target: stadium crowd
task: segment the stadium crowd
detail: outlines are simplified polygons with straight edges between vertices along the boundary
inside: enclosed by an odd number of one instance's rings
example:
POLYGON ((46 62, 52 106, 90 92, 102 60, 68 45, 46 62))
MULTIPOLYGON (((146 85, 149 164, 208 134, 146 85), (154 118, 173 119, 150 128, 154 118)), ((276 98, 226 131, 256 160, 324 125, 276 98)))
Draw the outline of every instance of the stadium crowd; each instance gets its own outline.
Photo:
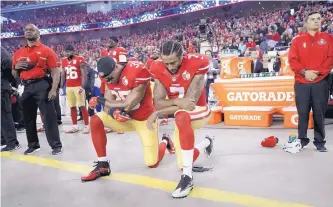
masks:
POLYGON ((20 30, 27 24, 33 21, 35 25, 40 28, 45 28, 63 26, 77 25, 82 24, 89 24, 93 23, 106 22, 114 20, 119 20, 126 19, 142 15, 147 13, 165 10, 181 6, 182 5, 194 3, 196 1, 154 1, 152 2, 143 2, 132 4, 127 8, 121 9, 116 9, 111 11, 107 13, 100 12, 86 13, 81 13, 73 11, 70 13, 63 13, 59 12, 58 15, 54 16, 50 13, 42 18, 38 18, 21 20, 16 22, 7 21, 2 24, 2 32, 14 32, 20 30))
MULTIPOLYGON (((214 55, 219 54, 222 50, 233 49, 238 50, 242 56, 246 53, 246 48, 259 47, 262 54, 278 46, 288 46, 292 38, 303 31, 303 21, 307 13, 314 10, 321 11, 323 16, 322 31, 326 31, 332 34, 333 26, 332 3, 326 3, 309 3, 296 9, 292 16, 289 8, 272 11, 264 13, 260 12, 248 17, 239 17, 239 13, 227 19, 222 18, 221 14, 208 16, 209 24, 213 34, 213 51, 214 55)), ((163 27, 153 31, 150 29, 144 29, 132 30, 130 35, 119 37, 120 45, 129 50, 130 56, 134 56, 140 60, 146 60, 153 50, 160 45, 162 40, 169 38, 176 38, 177 35, 182 34, 182 42, 188 53, 198 51, 199 33, 198 27, 200 19, 180 24, 168 24, 163 27)), ((87 59, 89 64, 93 64, 95 60, 99 57, 101 49, 105 48, 107 39, 94 39, 83 41, 62 42, 64 43, 49 46, 57 52, 59 57, 63 56, 62 52, 65 45, 72 44, 81 55, 87 59)), ((173 7, 180 4, 175 3, 162 3, 160 7, 173 7)), ((12 46, 6 49, 12 52, 16 49, 16 46, 12 46)), ((66 21, 70 21, 70 18, 66 18, 66 21)), ((156 1, 152 3, 158 4, 156 1)))

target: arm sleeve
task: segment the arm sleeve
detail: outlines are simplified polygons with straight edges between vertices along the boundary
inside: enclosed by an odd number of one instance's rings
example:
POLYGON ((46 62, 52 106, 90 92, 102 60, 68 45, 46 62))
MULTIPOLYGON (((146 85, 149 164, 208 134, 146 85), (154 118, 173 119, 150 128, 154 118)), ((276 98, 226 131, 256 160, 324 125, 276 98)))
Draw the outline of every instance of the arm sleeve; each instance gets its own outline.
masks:
POLYGON ((203 59, 200 59, 198 65, 199 63, 199 67, 196 73, 196 75, 205 74, 208 72, 210 65, 210 64, 209 60, 207 56, 203 56, 203 59))
POLYGON ((47 61, 48 69, 52 69, 57 67, 58 65, 58 59, 55 52, 53 50, 49 49, 48 55, 47 57, 47 61))
POLYGON ((294 40, 293 38, 291 45, 288 55, 288 59, 290 66, 291 70, 295 72, 296 73, 302 73, 300 72, 304 69, 301 63, 300 63, 298 51, 297 46, 297 38, 295 38, 294 40))

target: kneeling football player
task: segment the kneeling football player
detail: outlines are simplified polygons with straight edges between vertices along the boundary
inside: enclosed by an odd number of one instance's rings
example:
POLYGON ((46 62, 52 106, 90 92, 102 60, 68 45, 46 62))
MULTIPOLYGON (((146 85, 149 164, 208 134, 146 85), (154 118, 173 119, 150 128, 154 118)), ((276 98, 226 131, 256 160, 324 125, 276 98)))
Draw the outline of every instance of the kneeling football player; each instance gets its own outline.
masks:
POLYGON ((183 49, 180 43, 173 41, 167 41, 162 45, 160 53, 161 55, 161 60, 155 60, 150 67, 150 71, 155 81, 154 92, 154 104, 157 110, 149 116, 147 123, 149 128, 153 130, 157 116, 170 115, 174 115, 175 119, 175 130, 173 136, 178 163, 178 166, 184 170, 179 183, 172 195, 175 198, 182 198, 187 196, 193 188, 193 180, 192 173, 193 163, 203 151, 210 158, 213 148, 213 139, 208 137, 201 143, 194 147, 195 140, 194 133, 194 129, 198 129, 204 126, 210 118, 210 110, 206 103, 205 92, 205 75, 208 71, 209 65, 209 61, 207 57, 199 54, 195 54, 183 55, 183 49))
POLYGON ((93 97, 89 103, 89 107, 93 108, 98 104, 103 105, 104 111, 96 114, 92 116, 90 122, 92 141, 98 157, 98 161, 95 169, 88 175, 80 178, 83 181, 90 181, 102 176, 110 175, 111 171, 106 153, 106 147, 107 139, 104 127, 110 128, 116 131, 136 131, 140 137, 143 148, 145 165, 151 168, 156 168, 163 158, 167 148, 170 154, 174 153, 173 143, 168 136, 163 136, 161 143, 159 145, 157 126, 155 123, 155 130, 150 131, 147 127, 147 119, 155 110, 152 99, 152 94, 150 86, 150 75, 143 63, 136 61, 130 61, 124 65, 117 64, 112 57, 107 56, 100 59, 97 66, 99 75, 106 81, 106 89, 104 97, 93 97))

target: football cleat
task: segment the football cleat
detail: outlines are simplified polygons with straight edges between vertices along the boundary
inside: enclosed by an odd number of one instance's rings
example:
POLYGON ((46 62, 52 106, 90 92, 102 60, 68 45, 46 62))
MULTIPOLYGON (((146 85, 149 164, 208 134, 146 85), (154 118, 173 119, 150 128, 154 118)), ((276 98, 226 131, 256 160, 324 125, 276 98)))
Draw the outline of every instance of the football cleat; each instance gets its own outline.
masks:
POLYGON ((94 163, 96 163, 96 165, 94 165, 95 169, 89 173, 89 175, 81 177, 81 181, 86 182, 95 180, 100 177, 105 176, 109 176, 111 173, 110 167, 108 162, 106 161, 99 161, 94 163))
POLYGON ((175 154, 175 150, 174 145, 169 135, 165 134, 163 134, 162 139, 163 141, 164 139, 167 143, 167 147, 166 147, 169 153, 171 154, 175 154))
POLYGON ((65 131, 66 134, 76 133, 79 132, 79 129, 73 126, 73 127, 68 130, 65 131))
POLYGON ((192 178, 187 175, 185 175, 183 174, 179 183, 175 190, 172 194, 172 197, 175 198, 183 198, 187 197, 192 190, 193 188, 193 178, 192 178))
POLYGON ((205 148, 204 152, 206 156, 207 157, 211 157, 213 153, 213 146, 214 138, 212 137, 206 136, 205 138, 209 140, 210 142, 210 144, 205 148))

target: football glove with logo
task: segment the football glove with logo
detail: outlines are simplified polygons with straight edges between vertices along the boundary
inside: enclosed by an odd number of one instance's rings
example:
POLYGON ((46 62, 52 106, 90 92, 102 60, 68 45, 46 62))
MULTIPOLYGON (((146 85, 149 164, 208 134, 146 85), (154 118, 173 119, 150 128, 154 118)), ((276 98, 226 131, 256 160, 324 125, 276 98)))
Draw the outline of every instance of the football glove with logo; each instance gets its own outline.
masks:
POLYGON ((115 120, 119 122, 125 122, 129 120, 130 119, 129 115, 125 112, 123 108, 119 108, 115 107, 116 108, 111 108, 109 111, 109 115, 115 120))
POLYGON ((89 101, 89 108, 94 109, 95 109, 95 108, 98 103, 98 97, 92 97, 89 101))

